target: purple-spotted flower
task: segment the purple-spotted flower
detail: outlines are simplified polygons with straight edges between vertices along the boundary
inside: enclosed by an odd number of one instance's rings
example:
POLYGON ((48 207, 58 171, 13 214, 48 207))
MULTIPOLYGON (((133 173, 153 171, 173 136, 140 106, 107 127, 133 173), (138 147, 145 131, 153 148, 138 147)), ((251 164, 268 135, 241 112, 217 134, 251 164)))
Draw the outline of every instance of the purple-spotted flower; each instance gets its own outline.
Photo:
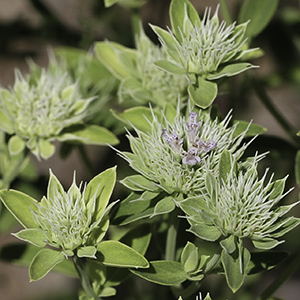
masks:
POLYGON ((209 113, 205 111, 190 111, 187 118, 180 116, 179 107, 174 120, 170 121, 164 115, 161 123, 153 112, 153 120, 147 120, 151 126, 151 131, 145 132, 135 128, 137 136, 133 136, 130 132, 128 135, 132 153, 118 151, 119 155, 129 162, 130 166, 144 177, 143 183, 134 181, 141 176, 134 176, 123 180, 122 183, 131 188, 135 185, 137 190, 143 190, 147 181, 147 190, 158 191, 164 191, 170 194, 174 192, 178 192, 190 195, 197 193, 205 187, 205 181, 204 166, 218 174, 218 165, 222 152, 226 149, 231 152, 236 159, 239 159, 248 145, 240 145, 242 140, 246 134, 247 130, 236 136, 235 132, 236 126, 229 127, 230 112, 222 122, 217 119, 212 120, 209 113))

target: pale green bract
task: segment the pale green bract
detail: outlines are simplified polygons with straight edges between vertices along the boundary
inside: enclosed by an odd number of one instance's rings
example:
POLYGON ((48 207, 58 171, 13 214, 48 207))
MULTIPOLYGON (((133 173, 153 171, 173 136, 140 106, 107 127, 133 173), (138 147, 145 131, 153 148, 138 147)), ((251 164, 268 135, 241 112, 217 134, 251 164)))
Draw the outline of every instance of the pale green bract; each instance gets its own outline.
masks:
MULTIPOLYGON (((178 108, 177 114, 173 121, 169 121, 163 114, 163 122, 160 122, 154 113, 151 120, 145 120, 151 127, 151 131, 145 133, 135 128, 137 136, 128 133, 128 138, 133 153, 124 152, 118 151, 119 155, 125 159, 133 169, 149 181, 149 183, 146 189, 154 191, 164 191, 170 194, 177 192, 189 195, 194 195, 200 192, 205 186, 205 167, 214 172, 218 172, 218 163, 221 155, 224 149, 228 149, 234 156, 237 160, 242 155, 248 144, 240 145, 242 140, 247 132, 248 128, 238 135, 234 135, 236 125, 230 127, 229 122, 231 118, 230 113, 221 122, 217 118, 212 120, 209 113, 200 110, 198 113, 191 111, 187 118, 181 116, 178 108)), ((136 180, 132 175, 122 181, 122 183, 132 188, 133 185, 142 187, 144 183, 136 180)))

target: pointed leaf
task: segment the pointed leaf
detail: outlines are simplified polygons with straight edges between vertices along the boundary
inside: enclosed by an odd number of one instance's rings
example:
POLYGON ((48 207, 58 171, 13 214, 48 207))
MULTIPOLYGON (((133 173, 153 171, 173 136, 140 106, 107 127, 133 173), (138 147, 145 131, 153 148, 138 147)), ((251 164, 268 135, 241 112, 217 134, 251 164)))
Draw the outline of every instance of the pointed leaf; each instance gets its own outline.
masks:
POLYGON ((181 33, 186 34, 190 29, 191 31, 191 27, 198 26, 200 25, 200 19, 198 13, 190 2, 186 0, 174 0, 171 2, 170 9, 170 17, 172 26, 172 30, 173 30, 178 40, 181 40, 181 33))
POLYGON ((218 90, 217 85, 215 82, 208 81, 204 79, 201 77, 199 77, 198 82, 198 86, 192 85, 191 83, 188 87, 188 91, 189 95, 194 103, 201 108, 205 109, 211 105, 215 99, 217 95, 218 90))
POLYGON ((277 0, 263 0, 265 1, 257 0, 249 0, 245 1, 240 11, 239 17, 238 19, 239 23, 243 23, 251 20, 247 27, 246 36, 254 37, 260 33, 268 24, 272 18, 276 11, 279 1, 277 0))
POLYGON ((219 179, 224 182, 227 182, 228 175, 229 175, 232 169, 233 159, 231 154, 227 149, 223 149, 225 150, 223 151, 219 161, 219 179))
POLYGON ((120 80, 136 75, 135 74, 136 69, 133 66, 136 59, 136 52, 133 50, 125 47, 117 43, 109 42, 98 42, 95 46, 95 52, 96 56, 106 67, 114 76, 120 80))
POLYGON ((76 125, 68 128, 63 131, 56 139, 63 142, 66 141, 74 142, 91 145, 108 145, 106 144, 115 145, 119 143, 118 138, 111 132, 107 129, 103 127, 96 125, 76 125))
POLYGON ((221 258, 224 269, 227 282, 228 286, 230 287, 233 292, 235 292, 240 288, 244 281, 247 267, 250 261, 251 256, 249 251, 245 248, 242 248, 237 257, 235 257, 231 254, 228 253, 224 250, 222 251, 221 258))
POLYGON ((266 128, 256 124, 251 123, 251 125, 249 122, 238 120, 234 120, 233 123, 236 126, 235 129, 233 136, 235 137, 241 134, 247 130, 246 135, 244 136, 249 137, 259 135, 260 135, 266 132, 267 130, 266 128))
POLYGON ((221 247, 228 253, 230 254, 234 252, 237 248, 236 247, 236 241, 235 236, 231 235, 229 237, 225 239, 220 242, 221 247))
POLYGON ((164 214, 172 212, 175 208, 176 206, 174 201, 172 197, 166 197, 161 200, 155 205, 153 214, 150 216, 152 217, 157 215, 164 214))
POLYGON ((161 113, 154 111, 149 108, 145 107, 134 107, 124 111, 123 113, 119 114, 118 115, 118 119, 119 118, 124 122, 130 125, 132 125, 139 130, 143 131, 144 132, 150 132, 152 127, 150 125, 153 121, 153 117, 152 112, 160 121, 161 117, 161 113))
POLYGON ((156 60, 154 64, 159 68, 162 69, 162 70, 175 75, 185 75, 185 73, 186 73, 184 68, 173 63, 169 61, 163 60, 158 60, 157 62, 156 60))
POLYGON ((238 74, 252 68, 257 68, 257 66, 255 66, 249 63, 237 63, 233 64, 227 65, 218 69, 215 73, 211 74, 210 73, 207 77, 208 80, 215 80, 227 76, 225 77, 230 77, 238 74))
POLYGON ((128 176, 122 180, 120 182, 125 186, 133 191, 143 191, 147 190, 152 191, 156 191, 159 189, 158 188, 154 183, 143 176, 141 175, 131 175, 129 176, 128 176))
POLYGON ((35 246, 40 247, 44 247, 46 244, 47 238, 45 234, 39 229, 33 228, 29 228, 31 229, 25 229, 18 232, 19 233, 11 234, 22 240, 28 242, 35 246))
POLYGON ((131 269, 130 271, 135 274, 147 280, 158 284, 170 286, 179 284, 186 280, 188 277, 187 273, 184 270, 181 264, 177 262, 173 261, 152 261, 150 264, 150 268, 137 270, 131 269))
POLYGON ((21 192, 13 190, 0 190, 0 198, 6 207, 18 221, 20 224, 26 228, 37 228, 38 226, 35 221, 32 211, 36 213, 38 212, 38 202, 34 199, 27 195, 21 192))
POLYGON ((95 212, 94 212, 92 221, 95 222, 100 218, 101 218, 109 201, 115 185, 116 179, 116 167, 112 167, 104 171, 92 179, 88 184, 86 188, 84 197, 85 203, 89 204, 89 200, 93 198, 96 194, 95 212))
POLYGON ((29 271, 30 281, 36 281, 42 278, 52 269, 58 264, 64 261, 65 257, 63 253, 59 251, 57 251, 50 249, 41 249, 36 255, 33 259, 29 267, 29 271))
POLYGON ((105 265, 109 266, 113 266, 131 268, 148 268, 149 264, 147 260, 139 253, 132 248, 120 242, 111 240, 109 241, 104 241, 100 243, 97 247, 98 252, 97 256, 97 260, 105 265))
POLYGON ((265 238, 262 240, 252 240, 253 244, 257 249, 268 250, 273 248, 282 243, 283 243, 283 241, 279 241, 275 239, 271 238, 265 238))

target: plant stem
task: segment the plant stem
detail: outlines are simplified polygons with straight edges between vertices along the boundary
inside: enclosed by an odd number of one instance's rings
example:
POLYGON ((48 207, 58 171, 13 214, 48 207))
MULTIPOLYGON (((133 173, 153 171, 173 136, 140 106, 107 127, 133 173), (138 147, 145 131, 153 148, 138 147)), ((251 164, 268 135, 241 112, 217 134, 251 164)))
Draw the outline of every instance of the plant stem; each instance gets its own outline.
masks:
POLYGON ((132 8, 131 11, 131 24, 133 36, 134 42, 138 36, 139 38, 140 32, 140 30, 141 22, 139 9, 135 8, 132 8))
POLYGON ((253 87, 255 92, 263 104, 272 115, 277 121, 289 136, 296 144, 296 145, 300 146, 300 140, 298 136, 297 138, 296 131, 292 125, 288 122, 274 105, 271 100, 268 96, 264 88, 261 83, 260 84, 257 80, 253 79, 252 81, 253 83, 253 87))
POLYGON ((177 231, 179 224, 179 219, 177 215, 178 213, 176 208, 170 215, 168 225, 169 226, 168 228, 166 244, 165 257, 166 260, 174 261, 175 260, 176 244, 177 235, 177 231))
POLYGON ((299 269, 300 265, 300 252, 297 253, 297 254, 289 258, 285 265, 286 265, 285 269, 282 272, 278 278, 263 292, 260 297, 259 300, 265 300, 269 299, 284 282, 294 273, 299 269))
POLYGON ((101 298, 97 296, 92 286, 89 278, 87 274, 84 269, 82 262, 77 256, 73 256, 73 262, 76 270, 79 276, 81 283, 82 287, 88 296, 93 298, 95 300, 101 300, 101 298))

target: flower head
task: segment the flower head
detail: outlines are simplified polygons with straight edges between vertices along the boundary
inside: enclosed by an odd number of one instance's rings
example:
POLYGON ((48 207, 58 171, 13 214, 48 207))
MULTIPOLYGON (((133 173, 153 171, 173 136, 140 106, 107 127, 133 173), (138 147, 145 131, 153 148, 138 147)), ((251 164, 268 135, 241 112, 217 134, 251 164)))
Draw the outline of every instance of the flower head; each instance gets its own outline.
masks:
POLYGON ((139 173, 152 182, 153 187, 166 191, 171 194, 176 191, 186 194, 193 194, 199 192, 204 186, 205 176, 204 165, 215 172, 223 149, 228 149, 237 158, 241 156, 247 145, 238 148, 247 130, 237 136, 234 135, 235 130, 235 126, 229 128, 230 115, 229 113, 223 121, 219 122, 218 119, 212 120, 208 112, 200 111, 198 113, 191 111, 188 115, 187 119, 181 116, 178 108, 177 114, 172 123, 164 116, 164 122, 159 122, 158 118, 153 113, 153 120, 148 121, 151 126, 151 132, 144 133, 136 128, 137 138, 130 134, 128 136, 133 153, 119 152, 122 157, 127 160, 132 168, 139 173))
POLYGON ((273 181, 273 175, 268 180, 268 169, 260 179, 257 170, 257 163, 263 156, 256 156, 238 164, 238 165, 232 160, 230 169, 223 178, 217 176, 207 169, 206 192, 193 199, 187 199, 179 204, 186 213, 188 220, 191 225, 191 231, 201 238, 212 240, 216 240, 221 236, 226 237, 233 236, 239 239, 246 238, 250 238, 255 246, 262 249, 271 248, 282 242, 276 239, 299 224, 299 219, 292 217, 283 217, 296 203, 280 208, 279 203, 283 197, 288 193, 283 193, 286 178, 281 180, 273 181), (204 232, 206 227, 211 229, 215 234, 208 238, 204 232), (201 228, 202 233, 196 228, 201 228))
POLYGON ((108 204, 116 180, 115 168, 111 168, 101 173, 94 178, 87 184, 80 183, 78 187, 75 181, 75 175, 71 186, 66 192, 51 170, 47 193, 40 202, 31 201, 30 208, 32 215, 31 228, 27 228, 14 235, 17 237, 40 247, 44 246, 47 244, 60 250, 67 256, 71 256, 75 254, 79 256, 93 256, 96 252, 96 248, 103 238, 109 226, 108 212, 115 203, 108 204), (29 234, 29 232, 34 232, 34 234, 29 234))
POLYGON ((43 69, 40 73, 25 77, 19 72, 16 72, 16 80, 12 89, 0 89, 0 125, 3 130, 12 135, 9 145, 11 154, 16 154, 22 151, 26 147, 38 157, 49 158, 54 152, 54 147, 51 142, 59 137, 63 130, 73 125, 81 123, 86 116, 87 112, 86 110, 92 99, 82 99, 78 90, 77 84, 73 82, 67 73, 63 73, 58 69, 54 72, 43 69))

